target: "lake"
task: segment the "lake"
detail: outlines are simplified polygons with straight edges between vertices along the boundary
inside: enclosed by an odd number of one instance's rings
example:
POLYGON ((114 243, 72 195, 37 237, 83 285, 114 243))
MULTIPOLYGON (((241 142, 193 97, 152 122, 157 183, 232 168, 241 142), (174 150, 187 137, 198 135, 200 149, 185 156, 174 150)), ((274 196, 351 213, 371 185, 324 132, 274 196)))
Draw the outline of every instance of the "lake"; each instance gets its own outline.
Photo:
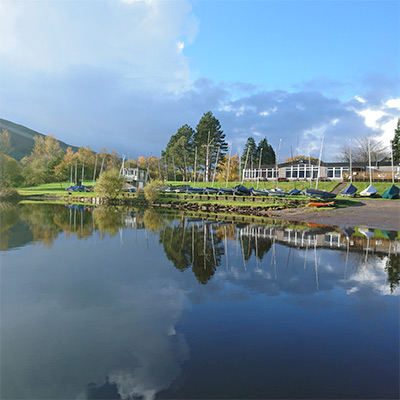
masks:
POLYGON ((393 399, 399 397, 399 324, 400 232, 353 227, 342 229, 330 226, 273 221, 248 224, 244 221, 212 220, 150 210, 124 210, 66 205, 27 204, 1 206, 1 399, 277 399, 393 399))

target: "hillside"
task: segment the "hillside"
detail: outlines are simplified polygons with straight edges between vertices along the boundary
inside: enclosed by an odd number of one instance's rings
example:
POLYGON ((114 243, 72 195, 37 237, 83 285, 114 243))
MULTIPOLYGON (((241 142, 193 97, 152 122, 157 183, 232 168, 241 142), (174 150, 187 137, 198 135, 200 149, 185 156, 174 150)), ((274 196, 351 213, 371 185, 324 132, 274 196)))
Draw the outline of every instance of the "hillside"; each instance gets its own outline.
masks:
MULTIPOLYGON (((9 132, 10 135, 12 148, 15 150, 9 155, 19 161, 24 157, 30 154, 34 146, 34 136, 38 135, 41 136, 47 136, 43 134, 23 126, 4 119, 0 119, 0 130, 5 129, 9 132)), ((58 140, 61 149, 64 151, 70 146, 74 151, 78 151, 78 147, 69 145, 59 140, 58 140)))

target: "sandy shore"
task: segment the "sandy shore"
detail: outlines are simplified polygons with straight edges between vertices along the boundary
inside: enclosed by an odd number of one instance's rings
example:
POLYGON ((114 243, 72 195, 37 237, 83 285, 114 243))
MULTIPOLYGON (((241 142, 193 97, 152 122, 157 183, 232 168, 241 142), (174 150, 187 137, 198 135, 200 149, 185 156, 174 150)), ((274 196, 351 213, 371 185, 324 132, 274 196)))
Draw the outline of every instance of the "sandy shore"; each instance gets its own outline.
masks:
POLYGON ((339 209, 320 210, 316 209, 290 209, 275 211, 271 211, 267 214, 275 218, 281 218, 286 220, 308 222, 332 225, 343 227, 344 226, 365 226, 371 228, 377 229, 396 230, 400 231, 400 201, 385 201, 374 199, 361 199, 357 205, 339 209))

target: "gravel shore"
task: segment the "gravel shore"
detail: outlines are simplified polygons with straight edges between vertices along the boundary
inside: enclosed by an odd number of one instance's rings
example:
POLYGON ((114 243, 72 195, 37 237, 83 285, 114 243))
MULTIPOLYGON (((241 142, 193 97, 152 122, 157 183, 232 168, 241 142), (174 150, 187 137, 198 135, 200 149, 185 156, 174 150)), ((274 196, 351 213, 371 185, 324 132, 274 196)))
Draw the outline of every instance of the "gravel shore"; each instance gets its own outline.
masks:
POLYGON ((271 217, 294 221, 308 222, 338 226, 342 227, 347 226, 363 226, 376 229, 396 230, 400 231, 400 201, 396 200, 390 201, 385 201, 377 199, 360 199, 360 202, 356 205, 345 208, 331 209, 327 210, 309 209, 300 208, 271 211, 268 213, 271 217))

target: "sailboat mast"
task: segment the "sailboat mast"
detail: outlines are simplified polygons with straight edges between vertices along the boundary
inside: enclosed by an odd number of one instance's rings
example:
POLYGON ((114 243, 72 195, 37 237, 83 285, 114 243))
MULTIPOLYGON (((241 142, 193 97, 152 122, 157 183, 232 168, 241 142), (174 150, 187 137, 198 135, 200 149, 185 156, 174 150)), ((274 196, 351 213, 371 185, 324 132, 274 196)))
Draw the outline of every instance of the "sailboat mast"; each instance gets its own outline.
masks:
POLYGON ((393 153, 393 145, 391 140, 390 144, 391 154, 391 161, 392 177, 392 183, 394 186, 394 170, 393 153))
POLYGON ((319 159, 318 167, 318 171, 316 185, 316 189, 318 189, 318 183, 320 176, 320 170, 322 154, 324 140, 324 136, 323 136, 321 141, 321 145, 319 159))
POLYGON ((369 164, 370 180, 370 185, 372 185, 372 177, 371 160, 370 143, 370 139, 368 139, 368 148, 369 160, 369 164))
POLYGON ((228 186, 229 174, 231 158, 232 147, 232 143, 231 142, 230 153, 229 151, 228 162, 227 170, 226 185, 226 189, 228 186))
POLYGON ((262 153, 263 148, 261 148, 260 151, 259 164, 259 168, 257 176, 257 191, 259 187, 259 181, 261 169, 261 165, 262 153))
POLYGON ((349 168, 350 178, 350 182, 352 185, 352 179, 353 175, 352 170, 352 164, 351 149, 351 142, 350 140, 349 150, 350 164, 349 168))
POLYGON ((280 154, 281 147, 282 141, 282 139, 280 139, 278 151, 278 155, 276 161, 276 184, 275 188, 279 187, 278 186, 278 165, 280 154))

